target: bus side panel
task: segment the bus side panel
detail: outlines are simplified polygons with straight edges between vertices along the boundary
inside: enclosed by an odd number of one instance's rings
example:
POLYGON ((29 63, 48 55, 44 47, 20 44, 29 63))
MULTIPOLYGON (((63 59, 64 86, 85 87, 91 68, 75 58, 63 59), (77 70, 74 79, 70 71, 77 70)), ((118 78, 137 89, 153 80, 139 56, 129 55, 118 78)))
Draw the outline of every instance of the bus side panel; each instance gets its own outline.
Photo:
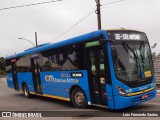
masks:
POLYGON ((42 88, 43 94, 54 95, 54 96, 58 96, 66 98, 70 98, 70 93, 69 95, 70 89, 73 85, 77 85, 81 87, 84 91, 86 95, 89 102, 90 102, 90 97, 88 81, 87 71, 83 70, 78 70, 80 71, 76 70, 78 71, 64 71, 60 72, 62 71, 52 72, 42 72, 40 73, 41 81, 43 87, 42 88), (71 75, 75 74, 79 74, 79 73, 83 76, 79 77, 74 77, 71 75))
POLYGON ((14 89, 14 85, 13 80, 12 73, 6 73, 7 83, 8 87, 14 89))
POLYGON ((30 72, 18 72, 17 74, 19 86, 19 89, 22 90, 22 85, 24 81, 26 83, 28 87, 30 92, 34 92, 34 88, 33 83, 32 73, 30 72))
POLYGON ((115 85, 113 75, 114 77, 114 71, 112 58, 111 51, 110 43, 108 43, 107 46, 108 53, 109 63, 110 67, 109 65, 110 69, 111 81, 112 81, 110 85, 108 83, 106 86, 107 95, 108 103, 108 107, 111 109, 115 109, 115 105, 114 100, 115 102, 114 97, 114 91, 113 86, 115 85))
POLYGON ((105 101, 108 101, 108 107, 112 109, 114 109, 115 106, 113 101, 114 101, 113 93, 112 88, 112 86, 108 84, 106 84, 106 88, 107 96, 107 100, 105 101))

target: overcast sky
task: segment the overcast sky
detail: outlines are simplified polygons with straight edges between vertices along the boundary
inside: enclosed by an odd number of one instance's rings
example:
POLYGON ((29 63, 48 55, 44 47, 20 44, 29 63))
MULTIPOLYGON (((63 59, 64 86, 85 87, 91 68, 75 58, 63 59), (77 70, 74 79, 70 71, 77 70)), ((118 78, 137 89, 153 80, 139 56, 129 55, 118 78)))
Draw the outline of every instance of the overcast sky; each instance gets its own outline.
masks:
MULTIPOLYGON (((24 5, 37 3, 44 2, 52 0, 0 0, 0 42, 1 40, 0 47, 0 56, 6 57, 6 56, 21 52, 28 48, 32 47, 32 44, 26 41, 17 38, 24 38, 30 40, 34 42, 35 38, 34 33, 37 32, 38 40, 38 44, 49 42, 55 42, 76 36, 97 30, 97 17, 94 12, 72 29, 68 32, 59 38, 55 40, 58 36, 64 32, 83 18, 88 14, 96 8, 95 0, 64 0, 47 4, 33 6, 6 10, 1 10, 1 8, 5 8, 24 5)), ((102 29, 111 29, 118 28, 122 27, 128 29, 132 29, 142 31, 146 33, 149 39, 150 44, 152 45, 156 42, 158 44, 156 48, 152 50, 160 53, 160 0, 126 0, 119 2, 115 2, 116 0, 101 0, 102 8, 101 13, 102 11, 102 29), (105 4, 110 3, 112 4, 105 4)))

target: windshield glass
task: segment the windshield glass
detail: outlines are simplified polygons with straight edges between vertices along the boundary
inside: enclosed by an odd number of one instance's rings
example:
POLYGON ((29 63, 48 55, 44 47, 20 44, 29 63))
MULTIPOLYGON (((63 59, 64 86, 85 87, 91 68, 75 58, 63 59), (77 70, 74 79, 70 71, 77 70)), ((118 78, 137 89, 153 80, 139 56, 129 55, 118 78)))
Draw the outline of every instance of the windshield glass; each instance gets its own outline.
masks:
POLYGON ((122 42, 122 43, 117 45, 113 45, 111 46, 113 59, 114 63, 115 72, 117 77, 122 80, 129 81, 141 80, 145 80, 153 76, 153 65, 152 65, 150 49, 148 43, 140 42, 137 43, 139 44, 134 44, 132 41, 132 44, 130 44, 126 42, 122 42))

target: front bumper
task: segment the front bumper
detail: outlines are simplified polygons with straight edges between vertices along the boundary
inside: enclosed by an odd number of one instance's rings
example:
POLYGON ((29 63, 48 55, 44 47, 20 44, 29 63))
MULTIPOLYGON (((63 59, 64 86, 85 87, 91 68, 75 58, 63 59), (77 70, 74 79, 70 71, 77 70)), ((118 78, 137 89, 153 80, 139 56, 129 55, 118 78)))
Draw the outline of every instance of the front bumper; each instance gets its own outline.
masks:
POLYGON ((156 98, 156 89, 154 89, 148 92, 145 92, 145 93, 133 96, 129 96, 125 97, 121 96, 114 96, 115 105, 115 109, 118 109, 116 110, 121 109, 128 107, 136 105, 140 103, 145 102, 154 98, 155 96, 156 98), (144 95, 148 95, 148 97, 144 99, 142 99, 142 95, 143 97, 144 95))

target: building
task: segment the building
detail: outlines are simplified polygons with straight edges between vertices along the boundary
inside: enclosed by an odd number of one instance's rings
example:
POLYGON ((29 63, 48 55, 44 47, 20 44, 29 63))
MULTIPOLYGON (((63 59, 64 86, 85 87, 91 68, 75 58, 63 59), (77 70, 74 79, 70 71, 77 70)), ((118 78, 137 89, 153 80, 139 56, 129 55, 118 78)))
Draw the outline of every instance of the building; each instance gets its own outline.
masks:
POLYGON ((160 56, 158 56, 153 59, 154 65, 155 74, 156 78, 157 87, 159 87, 160 89, 160 56))

